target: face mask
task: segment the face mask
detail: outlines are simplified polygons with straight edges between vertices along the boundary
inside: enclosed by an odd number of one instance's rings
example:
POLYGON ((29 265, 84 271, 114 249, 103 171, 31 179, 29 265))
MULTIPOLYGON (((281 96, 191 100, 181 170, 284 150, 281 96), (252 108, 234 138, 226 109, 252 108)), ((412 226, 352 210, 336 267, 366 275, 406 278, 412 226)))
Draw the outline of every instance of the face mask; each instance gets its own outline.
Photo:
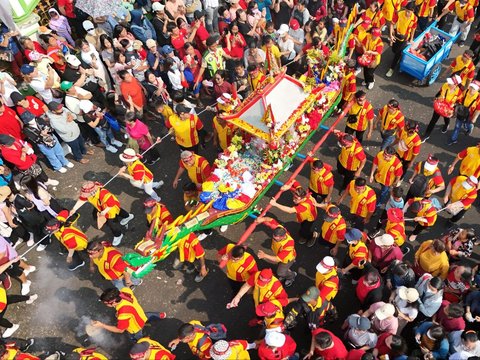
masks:
POLYGON ((129 46, 127 49, 127 51, 131 51, 130 52, 134 50, 133 46, 129 46))
POLYGON ((91 35, 95 35, 95 29, 90 29, 92 30, 88 30, 87 33, 91 35))
POLYGON ((177 70, 177 68, 178 68, 176 64, 172 65, 171 69, 173 70, 177 70))

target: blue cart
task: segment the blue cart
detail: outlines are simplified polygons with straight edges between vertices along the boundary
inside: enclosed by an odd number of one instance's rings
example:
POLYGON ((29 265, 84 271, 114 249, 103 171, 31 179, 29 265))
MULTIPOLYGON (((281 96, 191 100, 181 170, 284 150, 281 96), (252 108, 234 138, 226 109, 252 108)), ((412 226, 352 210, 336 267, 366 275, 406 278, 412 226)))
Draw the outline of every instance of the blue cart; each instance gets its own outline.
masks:
POLYGON ((421 34, 414 40, 413 44, 409 44, 403 51, 403 55, 400 64, 400 72, 404 72, 419 80, 421 85, 432 85, 440 75, 442 67, 441 62, 449 56, 452 46, 460 35, 459 31, 454 37, 436 27, 437 22, 434 22, 421 34), (426 33, 430 33, 434 36, 437 35, 446 40, 442 47, 433 57, 426 61, 409 52, 411 47, 417 48, 422 41, 426 33))

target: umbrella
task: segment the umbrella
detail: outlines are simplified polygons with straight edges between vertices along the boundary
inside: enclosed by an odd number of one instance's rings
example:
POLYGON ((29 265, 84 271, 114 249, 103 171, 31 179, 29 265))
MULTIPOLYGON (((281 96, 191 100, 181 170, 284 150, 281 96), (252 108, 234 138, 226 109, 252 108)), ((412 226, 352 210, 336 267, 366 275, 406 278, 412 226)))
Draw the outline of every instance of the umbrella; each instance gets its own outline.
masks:
POLYGON ((83 11, 94 18, 104 16, 112 15, 117 8, 121 7, 122 0, 77 0, 74 6, 83 11))

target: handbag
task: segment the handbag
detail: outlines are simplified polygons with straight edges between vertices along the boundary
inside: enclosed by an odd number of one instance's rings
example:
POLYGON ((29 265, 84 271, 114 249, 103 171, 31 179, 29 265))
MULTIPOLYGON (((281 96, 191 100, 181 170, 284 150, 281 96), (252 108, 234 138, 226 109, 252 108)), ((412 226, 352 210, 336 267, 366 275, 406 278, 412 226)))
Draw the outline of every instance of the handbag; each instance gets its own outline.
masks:
POLYGON ((23 174, 26 175, 30 175, 36 178, 37 177, 41 174, 43 170, 42 170, 41 166, 36 163, 33 163, 27 170, 23 171, 23 174))
POLYGON ((0 222, 0 236, 6 238, 10 237, 13 231, 13 229, 9 226, 6 224, 2 222, 0 222))
POLYGON ((358 115, 359 115, 363 108, 363 107, 355 114, 349 114, 346 122, 353 125, 353 124, 357 123, 358 119, 358 115))
POLYGON ((110 126, 110 128, 114 131, 120 131, 121 128, 119 123, 118 122, 112 115, 107 112, 107 113, 104 114, 104 117, 110 126))

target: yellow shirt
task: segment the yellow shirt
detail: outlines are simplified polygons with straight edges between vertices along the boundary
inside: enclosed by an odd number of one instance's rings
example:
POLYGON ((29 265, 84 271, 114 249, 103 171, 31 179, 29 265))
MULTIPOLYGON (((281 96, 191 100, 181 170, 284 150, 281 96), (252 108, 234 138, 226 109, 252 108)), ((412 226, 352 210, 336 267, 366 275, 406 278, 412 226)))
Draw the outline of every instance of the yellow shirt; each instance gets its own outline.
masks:
POLYGON ((431 247, 433 240, 429 240, 422 243, 417 251, 415 255, 415 259, 419 264, 424 271, 429 273, 433 276, 438 276, 445 280, 448 274, 449 268, 449 261, 446 252, 439 254, 433 251, 431 247))

